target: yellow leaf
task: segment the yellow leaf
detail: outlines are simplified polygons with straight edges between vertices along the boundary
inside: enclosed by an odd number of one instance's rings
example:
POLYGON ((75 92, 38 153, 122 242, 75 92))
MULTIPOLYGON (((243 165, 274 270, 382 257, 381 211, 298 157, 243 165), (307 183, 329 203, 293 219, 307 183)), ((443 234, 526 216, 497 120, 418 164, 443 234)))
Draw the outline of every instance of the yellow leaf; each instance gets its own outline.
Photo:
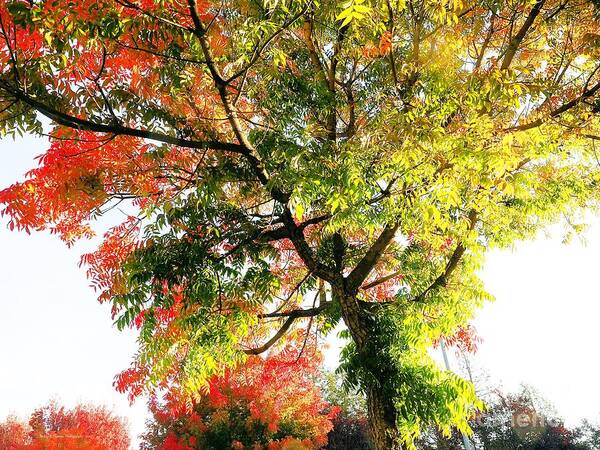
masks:
POLYGON ((297 220, 301 221, 303 217, 305 211, 303 205, 299 203, 299 204, 296 205, 295 211, 295 215, 297 220))

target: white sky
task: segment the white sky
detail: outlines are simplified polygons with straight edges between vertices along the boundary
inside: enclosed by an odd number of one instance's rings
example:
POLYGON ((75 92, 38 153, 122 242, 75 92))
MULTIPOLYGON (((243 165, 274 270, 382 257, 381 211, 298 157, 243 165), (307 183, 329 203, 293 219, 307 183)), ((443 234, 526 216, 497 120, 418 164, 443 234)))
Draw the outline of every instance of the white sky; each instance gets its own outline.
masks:
MULTIPOLYGON (((95 301, 96 295, 88 285, 84 271, 77 266, 80 254, 95 247, 93 242, 82 242, 70 250, 55 236, 44 233, 27 234, 7 231, 5 219, 0 221, 0 421, 11 412, 24 416, 53 397, 68 406, 81 401, 107 405, 128 419, 134 436, 141 432, 147 415, 143 399, 131 407, 124 396, 114 391, 112 384, 114 375, 128 366, 136 348, 135 337, 132 332, 119 332, 112 326, 108 305, 100 305, 95 301)), ((484 368, 508 389, 516 389, 521 382, 529 383, 553 403, 569 425, 584 419, 600 420, 600 391, 597 387, 600 360, 597 356, 600 339, 600 295, 597 282, 600 253, 600 219, 594 219, 586 236, 587 246, 575 240, 568 246, 562 244, 560 231, 530 243, 519 243, 514 251, 495 251, 489 254, 483 275, 487 288, 498 300, 487 305, 478 315, 475 325, 484 341, 476 357, 477 365, 484 368)), ((0 189, 20 179, 25 172, 34 166, 33 157, 46 149, 46 142, 29 138, 15 142, 9 139, 0 141, 0 189)), ((327 365, 335 365, 332 351, 327 365)))

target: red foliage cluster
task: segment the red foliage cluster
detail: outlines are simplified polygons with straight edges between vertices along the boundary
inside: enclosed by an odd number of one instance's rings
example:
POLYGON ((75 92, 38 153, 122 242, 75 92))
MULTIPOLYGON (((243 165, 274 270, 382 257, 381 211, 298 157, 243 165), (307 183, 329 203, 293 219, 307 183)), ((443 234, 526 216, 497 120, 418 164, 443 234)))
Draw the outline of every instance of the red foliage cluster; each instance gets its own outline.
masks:
MULTIPOLYGON (((171 200, 175 193, 185 191, 194 181, 194 175, 208 167, 220 167, 224 152, 205 148, 185 148, 175 145, 164 145, 144 138, 145 134, 130 135, 118 132, 118 128, 162 132, 162 118, 155 124, 144 123, 134 107, 130 115, 119 111, 115 99, 104 101, 106 93, 116 91, 128 98, 134 98, 143 111, 156 107, 167 125, 179 131, 164 132, 174 140, 178 138, 202 141, 236 141, 225 121, 212 119, 225 115, 212 78, 203 70, 186 71, 186 95, 173 95, 171 82, 164 83, 165 71, 172 69, 173 61, 156 56, 175 47, 184 49, 190 46, 181 33, 153 33, 151 52, 140 48, 139 35, 159 31, 159 22, 147 20, 148 14, 168 12, 171 21, 184 27, 192 25, 187 1, 140 0, 136 2, 116 2, 109 0, 67 2, 69 7, 60 7, 60 2, 0 1, 0 29, 4 30, 7 40, 20 43, 11 49, 6 45, 0 46, 0 64, 9 68, 12 56, 21 61, 42 59, 54 51, 54 42, 67 34, 72 52, 48 74, 41 70, 41 83, 65 102, 56 108, 76 120, 96 122, 107 107, 114 118, 100 120, 105 126, 94 132, 82 128, 57 125, 51 132, 50 148, 38 158, 38 166, 27 173, 25 180, 0 191, 0 215, 6 216, 9 228, 27 231, 49 229, 70 244, 79 238, 93 236, 91 221, 126 201, 127 213, 135 214, 148 207, 160 207, 171 200), (36 26, 18 23, 19 12, 33 8, 41 19, 36 26), (122 33, 107 40, 100 37, 104 25, 118 20, 122 33), (73 31, 82 28, 93 25, 98 29, 99 35, 73 31), (117 132, 103 131, 113 125, 117 126, 117 132)), ((109 230, 98 250, 82 257, 82 264, 88 268, 88 275, 102 302, 126 291, 120 270, 127 257, 137 248, 153 244, 141 236, 139 219, 128 216, 122 224, 109 230)), ((274 273, 281 276, 284 289, 291 294, 305 274, 304 265, 289 241, 282 241, 286 247, 274 264, 274 273)), ((216 57, 223 52, 228 43, 214 5, 205 0, 195 2, 199 17, 211 25, 207 36, 216 57)), ((146 379, 148 368, 137 365, 120 375, 116 386, 138 396, 146 379)), ((170 323, 180 304, 177 292, 173 292, 174 305, 169 309, 154 308, 154 318, 164 334, 179 332, 170 323)), ((147 316, 143 310, 136 318, 133 325, 141 328, 147 316)), ((235 151, 225 156, 229 162, 238 158, 235 151)), ((189 239, 195 233, 181 224, 189 239)), ((317 240, 320 232, 305 230, 317 240)), ((262 199, 247 198, 248 206, 262 199)), ((113 316, 117 317, 119 305, 113 305, 113 316)), ((231 250, 224 241, 222 251, 231 250)), ((293 308, 298 297, 287 306, 293 308)), ((238 106, 243 107, 243 96, 238 106)))
POLYGON ((99 137, 93 133, 79 132, 76 140, 66 140, 66 136, 56 132, 57 138, 46 153, 38 158, 39 167, 28 172, 27 180, 0 191, 0 203, 6 206, 1 212, 9 217, 9 227, 27 231, 45 228, 50 224, 54 224, 52 230, 69 243, 82 236, 88 237, 93 234, 88 225, 89 220, 110 197, 117 198, 124 193, 129 197, 137 196, 142 201, 165 191, 166 187, 161 184, 161 173, 156 160, 148 152, 152 147, 141 139, 129 137, 99 137))
POLYGON ((145 437, 150 447, 165 450, 190 450, 206 447, 263 450, 296 449, 319 449, 327 444, 327 434, 332 428, 332 420, 340 410, 336 407, 331 407, 322 399, 320 390, 315 384, 320 358, 312 349, 299 356, 296 348, 288 347, 278 354, 266 357, 250 357, 244 365, 210 381, 208 391, 190 404, 175 396, 172 390, 161 403, 156 399, 150 402, 155 422, 153 426, 155 433, 150 433, 145 437))
POLYGON ((0 424, 0 449, 8 450, 125 450, 129 448, 130 439, 124 421, 103 407, 99 407, 79 405, 72 409, 66 409, 53 402, 35 411, 31 414, 28 425, 11 416, 4 422, 0 424))
MULTIPOLYGON (((443 337, 445 344, 450 347, 454 347, 460 351, 468 353, 477 353, 478 345, 483 340, 477 334, 477 330, 471 324, 464 327, 460 327, 454 335, 443 337)), ((439 340, 435 345, 439 344, 439 340)))
MULTIPOLYGON (((193 171, 201 161, 209 164, 211 151, 198 152, 173 146, 166 150, 139 137, 110 133, 93 132, 57 126, 51 133, 52 137, 50 148, 38 158, 39 166, 27 173, 27 180, 0 191, 0 214, 8 216, 8 227, 28 231, 49 228, 70 244, 79 237, 88 237, 93 234, 89 226, 90 219, 98 215, 103 207, 123 199, 134 199, 139 206, 165 201, 173 190, 179 188, 177 174, 193 171), (160 159, 152 151, 161 151, 160 159)), ((151 53, 137 50, 139 32, 149 32, 152 25, 145 21, 126 20, 130 18, 142 19, 147 13, 164 8, 164 1, 153 0, 125 3, 103 0, 98 1, 84 0, 57 6, 56 2, 35 2, 41 13, 52 25, 52 31, 21 24, 17 26, 10 6, 32 7, 33 2, 0 0, 0 29, 19 46, 9 51, 6 45, 0 46, 0 66, 9 68, 11 57, 23 61, 36 60, 52 52, 51 40, 67 35, 72 38, 73 55, 59 67, 55 67, 51 75, 41 73, 42 80, 70 104, 80 106, 82 94, 100 95, 116 86, 122 89, 127 86, 128 95, 160 103, 163 109, 176 115, 190 118, 189 122, 180 126, 202 131, 205 127, 195 117, 214 117, 217 97, 212 91, 209 77, 202 71, 195 72, 188 96, 173 97, 168 86, 158 82, 164 61, 151 53), (111 17, 118 17, 126 21, 128 29, 117 42, 112 41, 99 45, 85 33, 73 33, 82 19, 100 23, 111 17), (190 101, 201 97, 204 102, 190 101), (98 73, 102 73, 102 81, 98 80, 98 73)), ((169 1, 169 11, 175 21, 183 26, 191 24, 187 0, 169 1)), ((170 35, 153 42, 156 52, 163 51, 167 46, 177 44, 184 46, 181 35, 170 35)), ((93 105, 75 108, 69 112, 80 120, 89 120, 93 105)), ((208 13, 209 2, 197 2, 200 18, 209 21, 215 17, 208 13)), ((211 40, 222 40, 219 21, 215 20, 210 35, 211 40)), ((140 124, 122 122, 119 126, 134 127, 140 124)))
POLYGON ((29 441, 29 427, 14 416, 9 416, 4 422, 0 423, 0 449, 5 450, 15 450, 29 441))
POLYGON ((131 215, 127 220, 118 226, 114 227, 104 234, 104 240, 95 252, 82 255, 80 265, 84 265, 88 266, 87 275, 91 282, 94 289, 101 292, 99 298, 100 301, 107 301, 118 288, 117 278, 121 265, 127 258, 138 246, 138 236, 140 229, 139 220, 131 215))

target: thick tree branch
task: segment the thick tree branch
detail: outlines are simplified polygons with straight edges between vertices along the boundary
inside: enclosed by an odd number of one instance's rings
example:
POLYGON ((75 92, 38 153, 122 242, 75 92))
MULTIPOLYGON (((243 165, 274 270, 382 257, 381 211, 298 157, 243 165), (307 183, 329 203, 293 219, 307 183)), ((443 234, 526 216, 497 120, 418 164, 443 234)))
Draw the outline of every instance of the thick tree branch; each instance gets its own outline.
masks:
POLYGON ((249 349, 244 350, 245 353, 251 355, 258 355, 266 351, 277 342, 280 338, 284 336, 291 327, 296 319, 295 317, 289 317, 284 323, 274 336, 265 343, 259 347, 255 348, 249 349))
POLYGON ((583 93, 578 97, 553 110, 545 117, 539 118, 531 122, 519 125, 506 129, 506 131, 522 131, 532 129, 543 125, 548 119, 555 118, 577 106, 585 100, 593 96, 600 91, 600 82, 599 82, 589 89, 584 89, 583 93))
POLYGON ((118 124, 103 124, 80 118, 60 111, 35 99, 16 88, 8 86, 3 83, 0 87, 18 100, 26 104, 48 118, 60 125, 74 129, 118 135, 123 135, 143 138, 155 141, 187 148, 200 149, 209 149, 233 152, 239 154, 243 154, 244 148, 238 144, 234 143, 227 143, 216 141, 199 141, 179 138, 161 133, 147 130, 128 127, 118 124))
POLYGON ((494 14, 490 20, 490 25, 488 31, 480 49, 477 53, 477 58, 474 66, 474 70, 478 70, 480 68, 487 49, 495 31, 494 28, 494 20, 496 16, 494 14))
POLYGON ((372 245, 352 271, 347 278, 347 287, 348 291, 351 295, 355 294, 360 286, 368 276, 371 271, 380 258, 383 253, 393 239, 400 224, 398 222, 394 224, 386 226, 378 238, 372 245))
POLYGON ((260 318, 281 318, 285 317, 300 318, 304 318, 313 317, 318 315, 330 306, 331 302, 322 302, 319 306, 311 308, 305 309, 296 309, 291 311, 285 312, 275 312, 263 314, 258 316, 260 318))
POLYGON ((326 302, 316 307, 308 309, 300 309, 287 312, 279 312, 268 314, 260 315, 259 318, 280 317, 287 317, 287 319, 278 331, 266 342, 262 345, 256 348, 248 349, 244 350, 245 353, 251 355, 257 355, 266 351, 276 343, 281 338, 286 334, 296 320, 302 318, 310 318, 318 315, 330 305, 330 302, 326 302))
POLYGON ((447 263, 444 271, 421 293, 411 300, 415 302, 421 302, 424 300, 428 293, 438 288, 446 286, 451 275, 457 267, 466 249, 460 242, 453 252, 447 263))
MULTIPOLYGON (((227 83, 223 78, 214 60, 206 33, 206 29, 201 21, 195 0, 188 0, 188 4, 191 17, 195 27, 194 32, 200 43, 206 61, 206 65, 214 82, 229 122, 233 132, 243 148, 243 153, 262 184, 267 186, 269 177, 262 164, 253 146, 244 132, 238 117, 237 111, 230 101, 227 89, 227 83)), ((279 191, 274 192, 281 195, 274 199, 285 204, 288 199, 279 191)))
POLYGON ((215 63, 206 34, 206 30, 200 18, 195 0, 188 0, 189 9, 195 28, 194 33, 199 39, 209 71, 213 79, 233 132, 244 150, 242 154, 244 155, 263 186, 267 187, 272 198, 284 206, 282 221, 289 233, 289 237, 300 257, 308 269, 316 275, 328 281, 332 281, 335 276, 334 272, 316 260, 310 247, 306 241, 302 229, 297 226, 287 204, 289 200, 289 195, 278 188, 270 186, 270 177, 264 168, 256 150, 248 138, 240 122, 236 108, 230 101, 226 83, 215 63))
POLYGON ((317 75, 323 82, 328 83, 327 75, 328 69, 325 64, 321 59, 318 52, 317 47, 313 39, 314 24, 312 20, 307 20, 305 24, 305 41, 308 51, 311 62, 317 73, 317 75))
POLYGON ((367 290, 377 286, 390 280, 401 275, 402 275, 403 271, 402 270, 398 270, 396 271, 391 273, 385 276, 379 278, 369 283, 362 285, 361 288, 363 290, 367 290))
POLYGON ((338 274, 334 269, 328 267, 316 260, 312 250, 306 240, 303 233, 303 229, 296 225, 289 209, 286 207, 283 213, 282 218, 284 225, 289 231, 289 238, 292 242, 298 254, 307 268, 317 276, 329 282, 333 282, 337 278, 338 274))
MULTIPOLYGON (((283 226, 272 230, 263 231, 260 235, 261 239, 270 241, 275 240, 292 237, 287 226, 283 226)), ((326 214, 314 217, 305 221, 295 226, 302 231, 309 226, 312 225, 318 224, 331 218, 331 214, 326 214)))
POLYGON ((512 61, 518 50, 521 43, 537 17, 540 13, 545 1, 546 0, 537 0, 525 21, 515 36, 510 41, 506 51, 502 60, 501 69, 504 70, 508 69, 512 61))
MULTIPOLYGON (((443 272, 422 292, 411 300, 415 302, 420 302, 424 301, 428 293, 439 288, 446 286, 452 274, 456 269, 466 250, 466 247, 460 242, 459 242, 449 259, 443 272)), ((469 226, 469 231, 474 228, 477 221, 477 215, 475 211, 471 211, 468 218, 470 223, 469 226)))

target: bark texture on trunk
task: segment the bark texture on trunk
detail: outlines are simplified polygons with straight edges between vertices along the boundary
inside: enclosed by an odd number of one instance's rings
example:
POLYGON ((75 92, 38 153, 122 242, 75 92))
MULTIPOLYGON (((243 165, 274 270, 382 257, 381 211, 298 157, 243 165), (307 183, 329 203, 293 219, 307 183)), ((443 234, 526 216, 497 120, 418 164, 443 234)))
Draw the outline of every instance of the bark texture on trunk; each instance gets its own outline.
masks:
POLYGON ((395 423, 395 409, 391 399, 385 397, 382 391, 375 386, 370 386, 367 390, 367 403, 369 427, 369 432, 372 443, 376 450, 400 450, 401 446, 398 442, 398 434, 395 423))
MULTIPOLYGON (((393 399, 386 395, 383 387, 386 383, 388 377, 393 375, 384 361, 378 361, 370 367, 366 367, 376 381, 367 387, 367 405, 370 437, 375 450, 398 450, 402 448, 398 443, 398 433, 396 427, 396 412, 393 399)), ((369 355, 371 351, 370 346, 377 341, 374 325, 367 314, 362 310, 355 296, 344 295, 343 290, 338 290, 338 296, 342 310, 342 314, 344 321, 350 332, 356 345, 357 351, 365 356, 365 361, 370 360, 369 355)))

